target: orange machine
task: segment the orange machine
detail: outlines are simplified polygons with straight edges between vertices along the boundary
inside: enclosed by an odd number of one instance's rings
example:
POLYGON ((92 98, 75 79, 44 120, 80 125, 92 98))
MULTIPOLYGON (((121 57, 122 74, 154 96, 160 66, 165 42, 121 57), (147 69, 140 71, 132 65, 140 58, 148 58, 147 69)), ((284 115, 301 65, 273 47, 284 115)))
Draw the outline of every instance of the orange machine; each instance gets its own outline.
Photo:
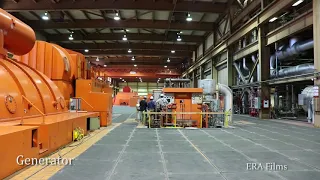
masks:
POLYGON ((133 105, 133 101, 137 100, 137 97, 135 97, 139 94, 135 92, 118 92, 115 98, 115 103, 113 104, 118 105, 133 105), (132 99, 131 101, 129 100, 132 99))
MULTIPOLYGON (((198 104, 201 103, 202 99, 203 89, 201 88, 164 88, 163 91, 169 102, 172 103, 176 104, 176 112, 202 112, 200 111, 202 110, 198 109, 198 104)), ((178 114, 177 117, 176 122, 177 120, 177 125, 184 126, 187 124, 201 128, 201 115, 199 114, 194 114, 190 115, 186 114, 178 114)))
POLYGON ((88 111, 92 110, 100 113, 100 125, 103 126, 109 126, 112 122, 112 89, 109 87, 105 87, 99 86, 96 84, 102 84, 96 81, 99 81, 97 80, 77 80, 76 83, 76 95, 77 97, 81 97, 82 100, 86 102, 87 103, 82 103, 82 107, 83 109, 88 111), (101 87, 102 88, 97 88, 97 87, 101 87))
MULTIPOLYGON (((52 68, 51 64, 47 65, 47 60, 40 61, 31 65, 13 60, 7 58, 7 51, 15 55, 22 55, 28 52, 34 47, 35 41, 35 34, 32 29, 8 13, 0 9, 0 80, 3 84, 0 88, 0 102, 0 152, 3 157, 0 162, 0 180, 24 167, 16 164, 16 158, 20 155, 24 155, 25 158, 38 158, 47 155, 60 147, 69 143, 72 141, 72 133, 74 129, 79 127, 86 131, 87 127, 87 118, 100 116, 95 112, 77 113, 72 113, 68 111, 65 98, 56 84, 45 75, 35 68, 39 68, 43 70, 52 68)), ((51 71, 51 76, 55 72, 62 72, 58 67, 51 71)), ((42 52, 34 54, 34 56, 40 56, 42 52)), ((51 60, 52 63, 58 63, 57 61, 51 60)))
POLYGON ((66 50, 60 46, 42 41, 36 41, 35 45, 30 52, 22 56, 14 56, 14 60, 15 59, 43 73, 53 81, 56 82, 55 83, 63 94, 63 96, 67 101, 67 105, 70 97, 74 96, 74 90, 71 82, 79 77, 77 76, 82 77, 84 73, 83 60, 80 55, 76 54, 75 52, 71 54, 66 50))

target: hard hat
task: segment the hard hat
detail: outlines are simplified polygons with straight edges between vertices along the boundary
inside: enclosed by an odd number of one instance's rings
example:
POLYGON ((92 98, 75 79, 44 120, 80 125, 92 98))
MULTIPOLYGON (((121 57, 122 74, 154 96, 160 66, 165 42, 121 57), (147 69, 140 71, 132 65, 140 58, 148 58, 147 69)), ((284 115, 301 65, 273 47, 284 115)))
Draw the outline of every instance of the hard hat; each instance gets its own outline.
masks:
POLYGON ((153 100, 153 96, 152 97, 151 95, 150 100, 153 100))
POLYGON ((163 97, 164 95, 165 94, 160 94, 160 97, 163 97))

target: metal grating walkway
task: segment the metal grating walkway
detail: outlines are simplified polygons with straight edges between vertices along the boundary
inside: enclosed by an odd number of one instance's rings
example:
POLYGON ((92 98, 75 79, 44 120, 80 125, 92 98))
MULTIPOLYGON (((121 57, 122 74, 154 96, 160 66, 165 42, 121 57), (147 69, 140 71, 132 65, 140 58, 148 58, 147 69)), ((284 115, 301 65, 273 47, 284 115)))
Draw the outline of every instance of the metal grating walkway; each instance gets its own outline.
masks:
MULTIPOLYGON (((74 165, 65 167, 50 179, 54 180, 75 179, 105 180, 162 180, 166 179, 175 180, 249 180, 277 180, 281 179, 294 180, 318 180, 320 176, 320 129, 290 125, 268 121, 263 121, 235 116, 235 119, 244 120, 233 129, 204 129, 200 130, 172 129, 144 129, 136 128, 136 124, 122 124, 104 137, 76 159, 74 165), (287 165, 289 170, 281 171, 269 171, 263 170, 247 171, 247 163, 275 163, 279 165, 287 165)), ((131 114, 125 114, 118 117, 120 122, 124 121, 121 116, 129 118, 131 114)))

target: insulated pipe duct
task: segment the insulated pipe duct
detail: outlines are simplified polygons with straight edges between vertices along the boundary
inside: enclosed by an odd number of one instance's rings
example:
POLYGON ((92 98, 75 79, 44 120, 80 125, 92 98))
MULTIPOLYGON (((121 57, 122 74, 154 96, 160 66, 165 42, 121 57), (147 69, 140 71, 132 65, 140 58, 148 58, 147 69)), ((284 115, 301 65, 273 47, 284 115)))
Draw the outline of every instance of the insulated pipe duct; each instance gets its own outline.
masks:
POLYGON ((0 32, 0 36, 2 32, 4 38, 3 43, 4 41, 3 48, 4 48, 8 51, 16 55, 23 55, 29 52, 33 47, 35 43, 36 38, 35 33, 32 28, 27 25, 7 12, 0 8, 0 32))
POLYGON ((249 69, 246 65, 246 58, 243 58, 243 68, 248 71, 249 71, 249 69))
POLYGON ((229 122, 232 122, 233 110, 233 93, 231 89, 226 85, 218 83, 218 88, 219 92, 223 94, 225 98, 224 99, 225 103, 224 101, 225 107, 225 111, 229 111, 230 110, 229 122))
MULTIPOLYGON (((278 75, 278 77, 283 77, 297 75, 309 73, 311 73, 315 71, 314 65, 312 64, 302 64, 300 65, 291 67, 287 68, 286 68, 279 70, 278 75)), ((275 74, 271 74, 271 78, 276 78, 276 76, 275 74)))
MULTIPOLYGON (((314 47, 314 41, 312 40, 307 40, 307 41, 299 43, 296 43, 290 47, 283 51, 278 51, 276 54, 276 55, 272 55, 270 58, 270 69, 274 70, 276 62, 276 56, 277 56, 278 60, 282 60, 292 56, 297 55, 304 51, 311 49, 314 47)), ((292 42, 291 43, 292 45, 292 42)))
POLYGON ((244 82, 246 82, 246 80, 244 76, 240 70, 240 68, 236 65, 238 64, 234 63, 233 64, 237 71, 240 76, 241 80, 244 82))

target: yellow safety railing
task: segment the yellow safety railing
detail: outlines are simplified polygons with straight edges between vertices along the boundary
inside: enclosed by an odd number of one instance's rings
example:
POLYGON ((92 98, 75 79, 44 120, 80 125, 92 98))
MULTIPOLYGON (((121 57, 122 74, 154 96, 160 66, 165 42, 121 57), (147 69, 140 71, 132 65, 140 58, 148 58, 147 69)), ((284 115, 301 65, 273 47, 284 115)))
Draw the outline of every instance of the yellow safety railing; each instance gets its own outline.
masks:
MULTIPOLYGON (((151 126, 151 115, 173 115, 173 123, 174 121, 173 127, 169 127, 172 128, 179 128, 181 127, 177 127, 177 115, 181 114, 190 115, 200 115, 200 127, 202 127, 202 119, 203 115, 225 115, 224 118, 224 127, 229 127, 229 117, 231 114, 231 112, 230 111, 220 112, 183 112, 176 112, 178 111, 170 112, 154 112, 148 111, 146 112, 142 112, 143 118, 143 122, 145 125, 146 119, 146 114, 148 117, 148 121, 149 129, 151 126)), ((161 123, 160 126, 161 128, 161 123)))

